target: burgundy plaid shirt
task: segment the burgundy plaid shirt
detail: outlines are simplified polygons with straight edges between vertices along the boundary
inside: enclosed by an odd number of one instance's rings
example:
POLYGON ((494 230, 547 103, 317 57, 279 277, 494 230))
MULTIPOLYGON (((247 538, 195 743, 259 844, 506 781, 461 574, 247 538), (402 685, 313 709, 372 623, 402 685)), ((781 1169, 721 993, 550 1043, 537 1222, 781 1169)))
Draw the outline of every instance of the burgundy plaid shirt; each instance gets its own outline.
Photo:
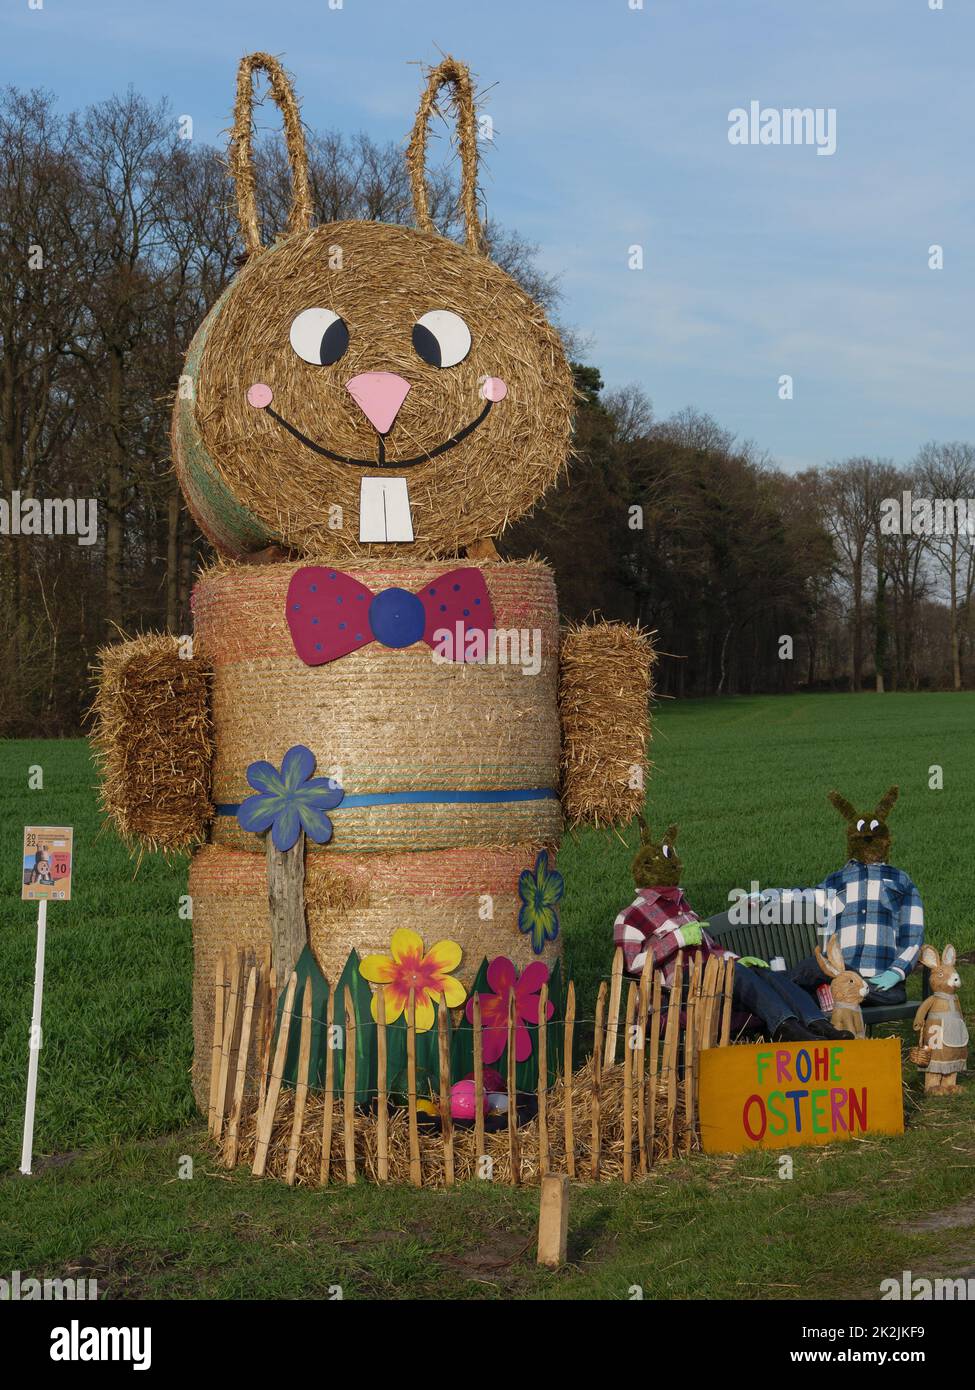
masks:
POLYGON ((678 952, 687 949, 688 959, 698 954, 704 962, 712 956, 726 958, 735 954, 717 945, 705 932, 700 947, 685 948, 679 929, 684 925, 699 921, 679 886, 639 889, 633 903, 618 915, 614 924, 614 945, 623 949, 624 967, 628 974, 640 976, 649 951, 655 967, 663 971, 663 984, 668 990, 671 986, 678 952))

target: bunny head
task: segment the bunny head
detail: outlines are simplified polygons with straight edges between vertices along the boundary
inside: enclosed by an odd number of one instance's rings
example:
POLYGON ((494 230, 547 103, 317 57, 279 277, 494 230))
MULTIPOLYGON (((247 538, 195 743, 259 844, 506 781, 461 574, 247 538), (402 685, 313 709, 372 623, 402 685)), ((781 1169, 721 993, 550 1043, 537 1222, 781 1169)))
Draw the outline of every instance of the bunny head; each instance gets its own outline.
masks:
POLYGON ((887 824, 887 818, 899 795, 899 788, 895 784, 886 791, 873 812, 859 813, 854 809, 851 803, 834 790, 829 793, 828 800, 844 819, 847 825, 847 845, 849 858, 864 863, 888 863, 892 840, 887 824))
POLYGON ((569 445, 573 382, 558 336, 526 293, 484 254, 477 205, 477 132, 470 73, 450 57, 430 74, 407 153, 417 227, 356 220, 312 227, 304 137, 294 93, 281 66, 267 54, 253 54, 240 67, 230 156, 248 259, 198 331, 190 348, 174 412, 173 445, 177 476, 197 523, 222 555, 238 558, 272 547, 294 557, 345 558, 396 553, 426 559, 447 557, 496 535, 535 504, 564 467, 569 445), (257 218, 252 155, 252 76, 257 69, 266 72, 283 118, 292 174, 292 205, 287 232, 263 247, 257 218), (425 166, 427 127, 439 88, 450 86, 458 116, 466 247, 436 234, 429 216, 425 166))
POLYGON ((925 944, 920 954, 920 963, 931 971, 930 982, 932 990, 950 994, 955 992, 961 987, 961 979, 956 965, 957 955, 953 945, 946 945, 941 955, 933 945, 925 944))
POLYGON ((641 839, 640 847, 632 862, 632 871, 636 888, 666 887, 679 885, 682 875, 682 864, 674 847, 679 830, 676 824, 671 824, 660 842, 655 841, 643 816, 639 815, 641 839))
POLYGON ((825 955, 817 943, 815 950, 815 955, 821 970, 830 977, 830 987, 835 1003, 850 1006, 858 1006, 868 992, 868 985, 860 974, 846 966, 838 939, 834 934, 828 941, 825 955))

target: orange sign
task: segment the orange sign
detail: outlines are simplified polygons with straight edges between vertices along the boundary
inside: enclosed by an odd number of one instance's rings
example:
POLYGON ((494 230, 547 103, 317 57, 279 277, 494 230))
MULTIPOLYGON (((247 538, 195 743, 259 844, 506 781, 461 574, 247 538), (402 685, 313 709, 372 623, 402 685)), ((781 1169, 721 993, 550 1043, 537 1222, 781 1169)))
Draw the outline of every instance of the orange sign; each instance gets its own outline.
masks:
POLYGON ((33 827, 25 827, 23 857, 22 899, 30 901, 65 901, 70 899, 73 861, 73 829, 68 827, 33 827))
POLYGON ((706 1152, 741 1152, 759 1148, 786 1148, 833 1143, 867 1133, 899 1134, 904 1131, 900 1041, 894 1037, 874 1040, 756 1044, 707 1049, 700 1055, 699 1112, 702 1146, 706 1152))

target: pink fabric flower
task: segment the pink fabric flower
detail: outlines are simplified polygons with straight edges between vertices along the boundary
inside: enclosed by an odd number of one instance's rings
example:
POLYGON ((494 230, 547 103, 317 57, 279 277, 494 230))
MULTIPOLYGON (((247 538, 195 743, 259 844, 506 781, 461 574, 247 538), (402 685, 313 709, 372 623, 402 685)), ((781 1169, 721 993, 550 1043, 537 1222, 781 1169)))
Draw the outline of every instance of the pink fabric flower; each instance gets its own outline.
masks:
MULTIPOLYGON (((539 961, 531 962, 519 976, 511 959, 496 956, 488 965, 487 982, 493 993, 480 992, 482 1031, 482 1056, 485 1064, 496 1062, 506 1050, 509 997, 514 993, 515 1039, 516 1062, 525 1062, 532 1054, 532 1038, 526 1025, 538 1026, 539 992, 550 977, 547 965, 539 961)), ((473 1022, 473 996, 466 1005, 466 1019, 473 1022)), ((550 1019, 554 1012, 554 1005, 548 1001, 545 1019, 550 1019)))

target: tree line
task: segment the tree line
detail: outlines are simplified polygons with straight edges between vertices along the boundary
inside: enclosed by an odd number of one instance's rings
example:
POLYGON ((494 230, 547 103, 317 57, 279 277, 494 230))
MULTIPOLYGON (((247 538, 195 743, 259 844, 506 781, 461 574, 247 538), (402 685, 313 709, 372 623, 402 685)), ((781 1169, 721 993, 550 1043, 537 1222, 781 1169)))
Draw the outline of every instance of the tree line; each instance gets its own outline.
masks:
MULTIPOLYGON (((67 535, 0 534, 0 732, 6 735, 75 733, 91 699, 90 664, 97 647, 122 631, 188 629, 192 577, 208 550, 184 507, 171 467, 167 422, 185 351, 194 330, 238 269, 242 249, 223 151, 187 138, 165 102, 150 104, 134 90, 64 115, 48 93, 7 88, 0 99, 0 519, 12 512, 13 499, 92 498, 98 502, 98 536, 89 546, 67 535)), ((509 556, 540 552, 555 564, 565 617, 582 618, 594 611, 657 629, 662 691, 689 695, 873 683, 879 688, 960 687, 971 680, 973 536, 882 535, 876 518, 879 500, 907 489, 940 497, 975 497, 973 451, 968 445, 927 445, 907 467, 861 458, 792 476, 694 410, 658 422, 640 388, 607 393, 594 365, 575 367, 580 397, 574 456, 566 477, 534 514, 506 533, 500 548, 509 556)), ((409 223, 412 209, 401 147, 360 137, 308 132, 311 184, 318 221, 360 218, 409 223)), ((488 224, 490 254, 557 318, 559 285, 538 267, 536 249, 511 229, 488 224)), ((266 240, 285 222, 290 187, 279 141, 267 137, 258 146, 258 182, 266 240)), ((453 174, 446 166, 432 174, 431 214, 444 235, 461 232, 453 174)), ((579 356, 572 332, 563 328, 568 349, 579 356)))

